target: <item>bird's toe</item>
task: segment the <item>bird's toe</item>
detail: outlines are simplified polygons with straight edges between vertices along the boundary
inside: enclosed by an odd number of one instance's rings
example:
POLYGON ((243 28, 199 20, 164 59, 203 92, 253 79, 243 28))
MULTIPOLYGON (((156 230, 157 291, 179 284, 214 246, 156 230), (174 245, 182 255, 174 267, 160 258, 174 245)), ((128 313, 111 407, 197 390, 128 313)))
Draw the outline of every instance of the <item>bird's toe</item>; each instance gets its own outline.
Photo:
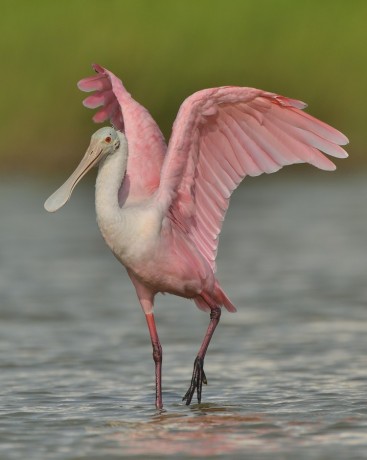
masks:
POLYGON ((182 400, 186 402, 186 405, 190 405, 194 394, 196 389, 197 395, 198 403, 201 404, 202 387, 203 383, 207 385, 207 379, 203 368, 204 360, 198 356, 195 360, 191 382, 188 390, 184 396, 182 400))

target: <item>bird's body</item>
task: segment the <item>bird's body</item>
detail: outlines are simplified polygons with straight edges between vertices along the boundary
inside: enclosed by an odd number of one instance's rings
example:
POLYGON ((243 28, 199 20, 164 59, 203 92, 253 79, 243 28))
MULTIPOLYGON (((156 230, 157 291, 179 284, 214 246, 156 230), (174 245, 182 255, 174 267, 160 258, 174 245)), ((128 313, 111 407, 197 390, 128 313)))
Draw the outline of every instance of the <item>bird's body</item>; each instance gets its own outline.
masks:
POLYGON ((103 106, 93 119, 98 122, 110 120, 115 128, 102 128, 93 135, 89 149, 78 167, 66 183, 47 200, 45 206, 48 211, 55 211, 67 201, 77 182, 93 165, 100 163, 96 186, 96 209, 98 225, 107 244, 120 262, 126 267, 146 317, 153 346, 153 355, 156 366, 156 407, 162 409, 161 380, 162 352, 154 322, 153 307, 155 294, 165 292, 192 299, 200 309, 211 312, 209 327, 195 362, 191 385, 184 398, 188 405, 196 390, 200 403, 202 383, 207 383, 202 364, 212 335, 220 317, 220 306, 235 312, 234 306, 224 292, 215 276, 215 261, 219 235, 231 194, 246 175, 254 176, 279 170, 282 166, 294 163, 308 162, 322 169, 331 170, 336 167, 319 150, 340 158, 348 156, 339 145, 347 143, 347 138, 335 129, 302 112, 304 103, 252 88, 226 87, 203 90, 189 97, 181 106, 167 147, 158 126, 147 111, 130 96, 120 81, 108 70, 95 66, 98 75, 79 81, 80 90, 97 92, 85 100, 85 105, 91 108, 103 106))
MULTIPOLYGON (((214 276, 213 271, 205 259, 180 228, 173 229, 175 223, 162 212, 156 201, 155 192, 149 197, 138 200, 129 200, 120 205, 118 195, 126 165, 126 154, 124 150, 127 143, 120 139, 120 149, 100 163, 96 186, 96 205, 97 221, 101 232, 107 244, 118 259, 127 269, 136 287, 150 289, 152 297, 159 292, 166 292, 185 297, 192 298, 198 295, 203 291, 211 292, 214 284, 214 276)), ((152 304, 143 309, 147 313, 152 311, 152 304)))

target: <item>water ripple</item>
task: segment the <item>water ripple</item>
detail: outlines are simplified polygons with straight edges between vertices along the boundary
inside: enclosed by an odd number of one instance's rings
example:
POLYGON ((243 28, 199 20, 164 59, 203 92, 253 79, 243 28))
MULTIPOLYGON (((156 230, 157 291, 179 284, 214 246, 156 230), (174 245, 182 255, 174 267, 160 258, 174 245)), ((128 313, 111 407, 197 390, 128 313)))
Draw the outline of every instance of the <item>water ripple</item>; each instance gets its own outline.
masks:
POLYGON ((208 384, 203 391, 203 404, 187 407, 180 401, 190 381, 193 361, 209 319, 190 302, 170 296, 157 296, 157 323, 164 349, 163 376, 165 411, 158 414, 153 406, 154 388, 151 349, 144 319, 127 276, 105 247, 96 227, 91 186, 87 184, 78 190, 73 201, 61 213, 50 216, 43 212, 42 203, 48 192, 43 184, 3 181, 0 187, 0 204, 4 218, 0 223, 0 402, 0 458, 29 460, 151 458, 191 458, 348 459, 366 458, 367 447, 366 370, 367 328, 366 248, 367 218, 365 202, 367 183, 364 177, 342 178, 321 175, 315 179, 261 178, 249 182, 236 192, 221 239, 218 267, 223 286, 238 307, 237 315, 223 314, 205 363, 208 384))

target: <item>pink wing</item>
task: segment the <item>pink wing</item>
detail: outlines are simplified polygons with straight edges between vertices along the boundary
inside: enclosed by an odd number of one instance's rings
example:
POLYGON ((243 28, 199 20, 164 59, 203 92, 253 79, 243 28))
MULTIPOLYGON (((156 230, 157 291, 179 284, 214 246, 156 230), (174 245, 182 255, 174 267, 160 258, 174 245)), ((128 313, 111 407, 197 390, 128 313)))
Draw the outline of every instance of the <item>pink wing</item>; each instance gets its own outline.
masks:
POLYGON ((197 92, 185 100, 181 107, 174 125, 161 175, 161 181, 157 196, 158 201, 176 225, 188 235, 208 261, 214 271, 219 234, 232 192, 246 175, 255 176, 265 173, 272 173, 287 165, 295 163, 309 163, 323 170, 335 170, 335 165, 319 151, 344 159, 348 154, 339 146, 348 143, 348 139, 340 132, 300 110, 306 106, 304 103, 267 92, 251 88, 231 87, 221 87, 197 92))
POLYGON ((78 82, 78 88, 85 92, 96 91, 93 95, 86 98, 82 103, 89 108, 103 107, 94 115, 93 120, 98 123, 110 120, 116 129, 124 132, 128 141, 129 153, 126 176, 119 197, 121 204, 127 200, 143 199, 152 195, 159 186, 161 168, 166 150, 166 146, 161 131, 147 110, 134 100, 126 90, 121 81, 111 72, 98 65, 92 66, 98 75, 86 78, 78 82))

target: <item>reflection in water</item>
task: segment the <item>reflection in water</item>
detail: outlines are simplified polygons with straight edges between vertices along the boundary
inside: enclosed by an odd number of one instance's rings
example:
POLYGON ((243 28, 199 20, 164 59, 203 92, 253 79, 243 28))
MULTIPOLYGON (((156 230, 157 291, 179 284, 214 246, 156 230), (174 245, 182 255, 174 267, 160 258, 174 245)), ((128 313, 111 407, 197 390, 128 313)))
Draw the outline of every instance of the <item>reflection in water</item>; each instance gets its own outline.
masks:
POLYGON ((180 401, 190 381, 193 361, 209 319, 190 302, 171 296, 158 296, 156 303, 157 324, 164 350, 163 367, 163 393, 166 411, 158 415, 154 408, 153 366, 149 336, 134 291, 124 272, 105 247, 96 226, 93 208, 93 188, 87 184, 78 190, 72 202, 61 213, 50 216, 43 211, 42 204, 50 190, 43 186, 19 181, 2 182, 0 186, 0 208, 4 217, 0 222, 0 458, 55 459, 74 459, 145 458, 153 456, 249 458, 326 459, 364 458, 367 451, 366 366, 367 334, 367 260, 366 256, 367 214, 366 210, 367 182, 364 177, 347 179, 325 174, 289 180, 280 175, 247 181, 235 194, 221 237, 218 266, 220 281, 238 308, 237 314, 223 314, 205 363, 208 384, 203 391, 204 404, 187 407, 180 401))
MULTIPOLYGON (((275 432, 280 432, 277 427, 267 422, 263 416, 259 415, 248 416, 221 414, 216 409, 212 415, 209 406, 206 414, 199 413, 194 416, 183 416, 179 413, 168 416, 162 415, 151 421, 135 424, 126 431, 126 425, 122 433, 116 432, 112 438, 120 443, 122 449, 125 454, 137 455, 160 454, 170 455, 183 453, 195 456, 209 456, 239 452, 245 447, 256 449, 264 444, 262 437, 275 432)), ((272 449, 277 446, 273 442, 267 443, 267 449, 272 449)), ((118 429, 118 423, 113 425, 118 429)))
POLYGON ((234 454, 248 451, 265 453, 270 452, 282 452, 297 447, 301 449, 315 443, 319 445, 338 443, 342 439, 344 443, 350 445, 362 443, 367 443, 367 433, 362 432, 358 435, 348 436, 348 430, 355 428, 361 421, 357 418, 348 418, 340 420, 335 426, 324 425, 319 421, 310 422, 291 420, 280 423, 274 416, 259 414, 240 415, 234 411, 208 404, 195 407, 191 415, 184 415, 176 413, 158 415, 151 420, 137 423, 113 422, 108 424, 115 429, 114 434, 108 436, 120 444, 122 452, 126 455, 162 455, 187 454, 193 456, 209 456, 234 454))

